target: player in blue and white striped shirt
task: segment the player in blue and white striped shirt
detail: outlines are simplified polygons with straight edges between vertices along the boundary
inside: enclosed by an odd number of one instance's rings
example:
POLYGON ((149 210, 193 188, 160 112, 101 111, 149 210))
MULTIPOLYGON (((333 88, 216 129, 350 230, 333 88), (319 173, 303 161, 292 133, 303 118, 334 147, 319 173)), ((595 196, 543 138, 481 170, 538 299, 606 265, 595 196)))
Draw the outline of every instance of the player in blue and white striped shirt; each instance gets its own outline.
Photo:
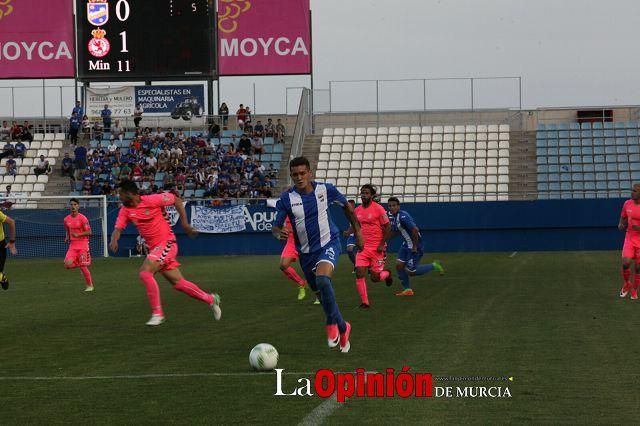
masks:
POLYGON ((362 247, 362 237, 359 224, 354 214, 353 209, 344 196, 332 184, 313 181, 309 161, 304 157, 297 157, 289 162, 290 173, 294 186, 281 194, 276 206, 277 213, 272 232, 275 237, 281 240, 287 239, 288 234, 284 227, 285 217, 289 217, 292 225, 296 245, 300 258, 300 264, 310 287, 319 297, 326 316, 326 326, 329 347, 336 347, 339 343, 341 352, 346 353, 350 348, 349 336, 351 331, 351 325, 343 319, 336 302, 331 277, 341 251, 341 246, 339 237, 340 231, 333 222, 329 213, 329 206, 334 203, 341 205, 346 216, 355 231, 357 246, 362 247))
POLYGON ((415 292, 411 289, 409 276, 417 276, 425 274, 434 269, 442 275, 444 272, 442 265, 436 260, 429 264, 420 266, 419 263, 424 254, 422 243, 422 238, 419 229, 410 214, 404 210, 400 210, 400 203, 397 197, 390 197, 388 201, 389 217, 393 233, 401 235, 403 242, 396 259, 396 269, 404 290, 395 294, 398 296, 413 296, 415 292))

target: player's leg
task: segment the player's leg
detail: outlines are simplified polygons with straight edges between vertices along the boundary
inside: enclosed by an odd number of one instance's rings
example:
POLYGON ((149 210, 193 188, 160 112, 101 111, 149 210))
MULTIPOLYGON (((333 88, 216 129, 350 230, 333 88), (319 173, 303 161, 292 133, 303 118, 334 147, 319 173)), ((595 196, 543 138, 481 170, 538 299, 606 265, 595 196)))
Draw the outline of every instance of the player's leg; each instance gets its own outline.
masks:
POLYGON ((339 343, 341 352, 345 353, 350 350, 350 343, 349 339, 351 331, 351 325, 343 319, 336 301, 331 279, 334 268, 338 258, 340 248, 338 243, 328 248, 325 248, 324 252, 318 258, 315 269, 316 281, 316 285, 322 296, 321 299, 323 308, 327 318, 327 324, 336 324, 339 332, 339 343))
POLYGON ((293 267, 290 265, 297 260, 298 256, 295 246, 287 244, 284 249, 281 256, 280 263, 280 269, 288 279, 295 283, 298 287, 298 300, 302 300, 306 297, 305 287, 305 283, 304 279, 300 277, 293 267))
POLYGON ((371 278, 373 282, 379 282, 384 280, 387 286, 390 287, 393 282, 391 271, 385 268, 386 252, 371 251, 370 258, 371 256, 371 261, 369 269, 371 278))
POLYGON ((347 247, 347 253, 350 260, 354 266, 354 273, 355 271, 356 256, 358 251, 355 245, 356 244, 347 244, 346 249, 347 247))
POLYGON ((85 280, 85 291, 90 292, 94 290, 94 288, 91 274, 89 270, 89 266, 91 265, 91 259, 90 252, 88 247, 84 247, 78 250, 77 264, 79 269, 85 280))
POLYGON ((401 292, 396 293, 397 296, 412 296, 415 294, 411 288, 409 275, 406 270, 406 264, 410 258, 411 252, 408 248, 403 245, 399 250, 397 255, 396 264, 396 270, 401 282, 403 289, 401 292))
POLYGON ((623 285, 620 291, 620 297, 622 298, 626 297, 630 290, 632 286, 630 278, 631 278, 631 262, 635 255, 635 251, 632 244, 630 240, 625 238, 622 253, 622 267, 623 285))
POLYGON ((358 252, 356 256, 356 260, 355 264, 356 268, 356 285, 358 293, 361 299, 361 303, 359 307, 365 309, 369 308, 370 305, 367 292, 366 282, 366 278, 367 271, 370 265, 371 260, 369 254, 369 250, 366 249, 358 252))
MULTIPOLYGON (((155 273, 159 271, 162 265, 158 260, 147 257, 140 268, 139 273, 139 278, 145 287, 152 314, 151 319, 146 324, 150 326, 157 326, 164 322, 164 315, 162 307, 159 289, 157 282, 154 277, 155 273)), ((152 252, 157 248, 156 246, 152 252)))
POLYGON ((220 297, 217 293, 208 293, 200 288, 198 285, 185 279, 178 268, 167 269, 163 268, 160 272, 167 281, 172 285, 175 290, 182 292, 193 298, 208 304, 211 308, 214 314, 214 319, 219 320, 221 319, 220 297))
POLYGON ((9 282, 7 277, 4 272, 7 255, 6 241, 1 239, 0 244, 0 285, 3 290, 8 290, 9 286, 9 282))

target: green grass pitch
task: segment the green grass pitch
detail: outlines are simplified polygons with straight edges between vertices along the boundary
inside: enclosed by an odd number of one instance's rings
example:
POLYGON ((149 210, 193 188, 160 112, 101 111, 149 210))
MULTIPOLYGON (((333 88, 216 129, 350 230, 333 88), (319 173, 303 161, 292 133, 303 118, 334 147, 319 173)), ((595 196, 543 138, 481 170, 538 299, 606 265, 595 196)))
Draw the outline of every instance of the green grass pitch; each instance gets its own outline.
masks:
MULTIPOLYGON (((280 353, 279 367, 285 369, 284 390, 291 393, 298 379, 325 367, 344 372, 361 368, 376 371, 409 365, 414 372, 430 372, 437 376, 512 376, 514 380, 498 384, 509 387, 512 398, 350 399, 329 411, 325 424, 506 423, 620 423, 634 421, 640 414, 640 403, 636 395, 640 378, 635 362, 640 354, 640 340, 637 336, 640 301, 619 298, 619 252, 567 252, 547 253, 438 254, 448 272, 443 278, 434 274, 413 278, 414 298, 394 297, 400 285, 368 284, 372 307, 368 312, 355 309, 359 302, 349 261, 343 255, 333 281, 342 315, 353 324, 351 353, 343 354, 327 349, 321 308, 313 305, 310 293, 303 302, 296 301, 296 288, 278 271, 278 257, 181 257, 183 274, 205 289, 218 291, 222 296, 223 318, 216 322, 207 306, 173 290, 158 276, 167 322, 153 329, 144 325, 150 314, 145 293, 136 276, 141 259, 95 259, 92 268, 96 291, 84 294, 81 273, 63 269, 62 260, 9 261, 6 269, 12 288, 0 292, 0 424, 253 424, 297 424, 326 401, 318 397, 277 397, 274 373, 251 373, 248 363, 249 350, 260 341, 273 344, 280 353)), ((435 382, 434 386, 496 386, 486 382, 435 382)))

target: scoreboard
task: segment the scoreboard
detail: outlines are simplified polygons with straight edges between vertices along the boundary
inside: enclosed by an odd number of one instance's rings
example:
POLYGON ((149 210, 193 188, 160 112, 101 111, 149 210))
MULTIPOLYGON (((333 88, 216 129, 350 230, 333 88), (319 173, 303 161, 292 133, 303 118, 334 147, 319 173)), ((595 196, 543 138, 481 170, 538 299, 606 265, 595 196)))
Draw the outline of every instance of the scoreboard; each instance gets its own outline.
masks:
POLYGON ((214 17, 212 0, 76 0, 77 41, 78 79, 85 81, 139 80, 202 79, 212 76, 215 50, 213 41, 214 17))

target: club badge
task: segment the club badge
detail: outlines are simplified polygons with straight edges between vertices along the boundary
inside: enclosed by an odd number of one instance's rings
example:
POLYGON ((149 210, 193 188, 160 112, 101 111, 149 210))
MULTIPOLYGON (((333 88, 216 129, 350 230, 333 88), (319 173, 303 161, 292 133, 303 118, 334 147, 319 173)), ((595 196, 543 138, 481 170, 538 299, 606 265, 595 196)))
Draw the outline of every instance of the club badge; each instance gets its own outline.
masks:
POLYGON ((107 0, 89 0, 89 3, 87 5, 87 18, 90 23, 95 26, 101 26, 107 23, 109 16, 109 9, 107 0))
POLYGON ((105 37, 106 31, 102 29, 95 29, 91 31, 93 37, 88 44, 88 50, 91 55, 98 58, 101 58, 108 54, 110 49, 110 45, 109 41, 105 37))

